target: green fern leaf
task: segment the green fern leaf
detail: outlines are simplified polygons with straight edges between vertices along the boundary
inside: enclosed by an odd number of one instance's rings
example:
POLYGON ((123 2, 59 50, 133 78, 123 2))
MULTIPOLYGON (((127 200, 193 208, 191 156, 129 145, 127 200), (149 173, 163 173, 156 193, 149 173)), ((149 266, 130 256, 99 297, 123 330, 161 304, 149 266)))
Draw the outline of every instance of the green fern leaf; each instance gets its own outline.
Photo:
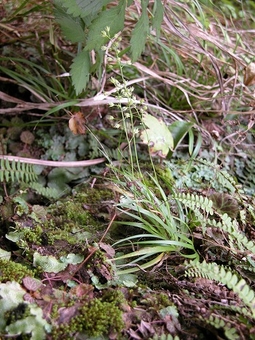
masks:
POLYGON ((41 184, 37 182, 33 182, 29 184, 30 188, 36 191, 36 193, 50 199, 51 198, 59 198, 59 192, 55 188, 45 187, 41 184))
POLYGON ((110 36, 112 37, 118 32, 123 30, 124 24, 125 15, 126 1, 124 0, 120 0, 118 6, 113 7, 105 11, 102 11, 96 20, 95 19, 90 27, 86 44, 86 50, 90 50, 94 49, 99 50, 101 46, 107 42, 107 38, 103 37, 101 32, 105 30, 108 26, 110 29, 110 36))
POLYGON ((220 282, 225 285, 230 289, 237 294, 246 306, 249 307, 252 313, 253 317, 255 317, 255 293, 246 282, 244 279, 239 279, 235 273, 228 269, 223 266, 220 266, 215 263, 206 263, 204 260, 201 264, 196 260, 189 263, 188 267, 185 274, 190 277, 202 277, 206 278, 220 282))
POLYGON ((223 187, 227 188, 232 193, 236 191, 236 182, 234 178, 225 170, 222 170, 217 173, 217 178, 219 182, 222 186, 223 187))
POLYGON ((147 38, 147 36, 149 32, 149 19, 147 13, 147 6, 149 1, 147 0, 142 2, 142 14, 137 23, 132 33, 132 36, 130 42, 131 48, 132 62, 136 61, 140 56, 144 49, 147 38))
POLYGON ((158 335, 157 334, 153 336, 153 338, 148 339, 151 340, 180 340, 179 336, 176 335, 174 336, 170 334, 166 334, 158 335))
POLYGON ((224 321, 220 316, 214 315, 210 315, 209 319, 207 318, 205 319, 201 317, 205 322, 211 325, 217 329, 223 328, 226 338, 230 340, 236 340, 240 339, 240 335, 238 334, 236 329, 234 327, 232 328, 230 327, 231 323, 226 322, 226 316, 224 317, 224 321))
POLYGON ((24 163, 18 162, 14 160, 11 162, 7 159, 1 159, 0 166, 0 181, 2 182, 4 181, 8 183, 9 182, 14 183, 15 181, 28 183, 32 181, 36 181, 37 177, 34 171, 34 169, 33 165, 24 163))
POLYGON ((84 50, 76 56, 71 66, 71 71, 72 81, 74 85, 77 96, 79 94, 85 89, 89 79, 90 65, 90 59, 89 52, 84 50))

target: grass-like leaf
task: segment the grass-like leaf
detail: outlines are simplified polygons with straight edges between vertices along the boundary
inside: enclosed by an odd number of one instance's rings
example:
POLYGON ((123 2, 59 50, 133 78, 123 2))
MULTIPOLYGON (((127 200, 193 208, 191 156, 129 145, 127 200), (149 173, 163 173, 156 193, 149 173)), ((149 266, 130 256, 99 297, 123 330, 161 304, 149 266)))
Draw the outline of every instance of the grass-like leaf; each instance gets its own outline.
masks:
POLYGON ((120 273, 129 273, 137 271, 141 268, 145 269, 160 262, 168 253, 175 252, 180 254, 185 257, 193 259, 198 257, 194 247, 192 239, 189 238, 189 229, 184 220, 185 216, 180 205, 177 209, 180 209, 179 214, 173 214, 170 207, 170 204, 162 188, 156 179, 151 176, 150 178, 155 186, 153 190, 153 185, 149 185, 128 175, 125 181, 136 184, 123 190, 123 195, 120 202, 117 206, 118 210, 122 213, 123 218, 128 215, 128 221, 121 221, 117 224, 140 229, 145 233, 140 233, 130 236, 115 243, 115 246, 129 246, 131 244, 138 249, 124 255, 118 256, 116 260, 132 260, 129 262, 118 266, 120 273), (122 269, 126 266, 130 267, 127 269, 122 269))

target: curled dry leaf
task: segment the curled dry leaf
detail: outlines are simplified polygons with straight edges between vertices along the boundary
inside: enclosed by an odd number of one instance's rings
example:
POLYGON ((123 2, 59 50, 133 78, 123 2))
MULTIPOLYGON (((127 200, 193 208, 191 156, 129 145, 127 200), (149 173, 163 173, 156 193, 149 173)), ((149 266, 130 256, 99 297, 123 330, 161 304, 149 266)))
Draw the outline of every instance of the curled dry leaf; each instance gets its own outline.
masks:
POLYGON ((78 112, 73 115, 72 116, 69 121, 69 127, 72 132, 76 135, 77 134, 85 134, 86 132, 85 122, 86 122, 84 115, 83 116, 82 112, 78 112))
POLYGON ((251 63, 245 68, 244 79, 244 85, 249 86, 254 85, 255 83, 255 63, 251 63))

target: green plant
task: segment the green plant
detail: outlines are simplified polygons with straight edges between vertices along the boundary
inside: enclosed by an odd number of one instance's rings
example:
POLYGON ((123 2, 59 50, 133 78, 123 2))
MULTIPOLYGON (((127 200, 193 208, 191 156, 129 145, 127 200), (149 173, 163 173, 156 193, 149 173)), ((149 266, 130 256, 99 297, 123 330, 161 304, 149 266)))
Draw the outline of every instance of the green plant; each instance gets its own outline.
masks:
POLYGON ((18 161, 18 162, 14 160, 10 162, 8 159, 1 159, 0 162, 0 181, 2 182, 6 182, 6 183, 10 182, 14 183, 16 181, 20 182, 29 183, 37 180, 37 177, 33 167, 31 164, 22 163, 18 161))
POLYGON ((26 276, 33 276, 34 274, 32 270, 27 268, 27 267, 19 263, 16 263, 12 261, 1 259, 0 258, 1 272, 0 282, 4 283, 5 282, 11 281, 15 281, 21 284, 22 283, 22 279, 26 276))
POLYGON ((219 282, 225 285, 235 293, 237 294, 247 308, 247 312, 244 311, 245 315, 248 313, 254 320, 255 316, 255 293, 244 279, 239 277, 236 272, 223 266, 220 266, 215 263, 207 263, 204 261, 201 263, 196 260, 190 262, 186 264, 186 276, 191 277, 202 277, 219 282))
MULTIPOLYGON (((73 62, 71 69, 71 75, 77 94, 81 93, 86 86, 89 80, 89 75, 92 70, 102 73, 100 69, 104 59, 101 47, 108 42, 108 36, 100 34, 108 27, 108 32, 111 38, 123 30, 125 23, 125 15, 126 9, 134 2, 131 0, 128 1, 122 0, 116 4, 112 4, 108 8, 109 0, 99 0, 95 2, 82 1, 78 3, 74 1, 64 1, 54 0, 56 21, 59 23, 64 34, 68 39, 74 43, 78 43, 79 51, 73 62), (96 62, 92 63, 90 53, 93 49, 96 53, 96 62)), ((140 56, 144 49, 147 38, 150 28, 150 24, 156 29, 159 36, 160 27, 163 17, 164 8, 161 0, 156 0, 151 11, 151 17, 149 18, 147 7, 149 2, 146 0, 141 3, 142 11, 141 15, 136 15, 136 24, 131 34, 130 45, 131 56, 133 61, 137 60, 140 56)))
POLYGON ((0 297, 1 295, 0 305, 2 316, 0 322, 0 328, 1 334, 7 334, 12 336, 23 335, 30 335, 30 340, 45 339, 46 337, 46 332, 50 332, 50 326, 47 322, 43 317, 43 313, 41 308, 34 304, 24 303, 23 297, 26 293, 24 289, 16 282, 12 282, 8 281, 10 282, 0 284, 0 297), (10 321, 8 325, 6 322, 7 316, 10 321))
POLYGON ((201 318, 203 321, 217 329, 223 329, 224 331, 224 333, 227 339, 232 340, 236 340, 240 339, 240 337, 235 327, 231 327, 231 323, 222 317, 215 315, 211 314, 208 319, 205 319, 201 318))
MULTIPOLYGON (((133 177, 124 172, 124 183, 129 183, 128 188, 124 186, 125 189, 121 191, 123 195, 117 207, 120 213, 132 220, 125 222, 118 222, 118 225, 137 228, 143 232, 123 239, 115 243, 115 246, 126 246, 130 244, 139 249, 124 255, 117 256, 115 259, 117 262, 121 260, 131 260, 134 256, 136 260, 132 260, 125 264, 118 263, 119 273, 126 273, 138 271, 140 269, 145 269, 160 263, 167 255, 167 253, 177 253, 186 258, 199 258, 192 240, 189 236, 189 227, 185 220, 185 216, 184 211, 180 205, 175 205, 176 211, 173 211, 168 198, 160 184, 156 179, 149 175, 147 180, 133 177), (128 269, 122 269, 126 267, 132 267, 128 269)), ((122 183, 116 183, 116 185, 122 187, 122 183)))

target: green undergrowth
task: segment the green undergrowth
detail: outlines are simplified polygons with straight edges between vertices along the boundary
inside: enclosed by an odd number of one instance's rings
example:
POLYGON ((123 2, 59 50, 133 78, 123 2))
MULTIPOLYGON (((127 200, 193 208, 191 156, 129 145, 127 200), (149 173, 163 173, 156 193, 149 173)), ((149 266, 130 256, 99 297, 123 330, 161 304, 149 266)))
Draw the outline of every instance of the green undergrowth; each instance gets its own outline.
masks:
POLYGON ((255 294, 251 281, 255 271, 254 262, 255 246, 250 236, 255 218, 252 198, 245 195, 242 189, 227 171, 198 158, 191 163, 165 161, 151 168, 148 163, 133 172, 127 167, 109 169, 106 177, 97 180, 91 188, 88 183, 74 187, 72 195, 60 199, 48 206, 24 206, 24 201, 17 200, 13 210, 12 220, 8 221, 6 236, 5 256, 10 257, 0 260, 5 269, 1 269, 0 300, 6 314, 5 321, 0 327, 2 334, 21 334, 35 340, 38 331, 47 339, 72 338, 78 334, 82 337, 106 339, 112 336, 117 339, 128 339, 130 334, 136 334, 149 339, 157 339, 156 335, 183 338, 191 326, 200 329, 201 339, 206 338, 206 334, 214 334, 215 330, 221 330, 227 339, 236 339, 241 335, 245 336, 251 331, 255 312, 255 294), (19 293, 11 305, 7 303, 7 298, 14 289, 19 293), (115 220, 107 235, 103 235, 113 215, 115 220), (186 319, 192 309, 192 322, 186 319), (29 320, 36 320, 33 327, 29 326, 29 320), (47 320, 39 313, 47 314, 47 320), (200 306, 194 312, 194 305, 200 306), (214 302, 207 303, 212 297, 214 302))
POLYGON ((255 302, 254 167, 253 155, 254 135, 252 112, 254 108, 254 67, 252 49, 254 40, 250 29, 254 26, 253 3, 238 2, 236 6, 223 0, 218 8, 210 1, 150 1, 135 2, 122 0, 115 4, 108 1, 55 1, 55 19, 66 38, 52 21, 53 7, 48 2, 47 28, 42 21, 45 3, 24 0, 21 4, 8 4, 5 10, 0 4, 2 34, 0 51, 1 105, 0 153, 58 161, 74 161, 104 157, 107 165, 78 168, 42 168, 5 160, 0 161, 0 214, 0 311, 0 337, 37 340, 72 339, 148 339, 153 340, 190 339, 254 339, 255 302), (71 131, 66 125, 72 115, 71 131), (31 36, 24 29, 33 26, 31 36), (85 134, 75 135, 77 127, 85 134))
POLYGON ((104 218, 106 214, 103 209, 99 212, 98 207, 105 202, 111 200, 113 196, 112 192, 105 188, 97 189, 89 188, 84 184, 74 190, 73 196, 60 200, 55 203, 50 205, 46 208, 38 205, 34 205, 31 211, 26 203, 18 200, 15 209, 19 214, 19 218, 14 227, 9 227, 8 239, 15 242, 19 247, 24 249, 27 254, 33 254, 32 246, 37 247, 42 245, 50 249, 54 246, 54 252, 59 255, 65 255, 73 247, 81 248, 85 247, 84 240, 89 238, 90 242, 97 239, 104 229, 104 218))

